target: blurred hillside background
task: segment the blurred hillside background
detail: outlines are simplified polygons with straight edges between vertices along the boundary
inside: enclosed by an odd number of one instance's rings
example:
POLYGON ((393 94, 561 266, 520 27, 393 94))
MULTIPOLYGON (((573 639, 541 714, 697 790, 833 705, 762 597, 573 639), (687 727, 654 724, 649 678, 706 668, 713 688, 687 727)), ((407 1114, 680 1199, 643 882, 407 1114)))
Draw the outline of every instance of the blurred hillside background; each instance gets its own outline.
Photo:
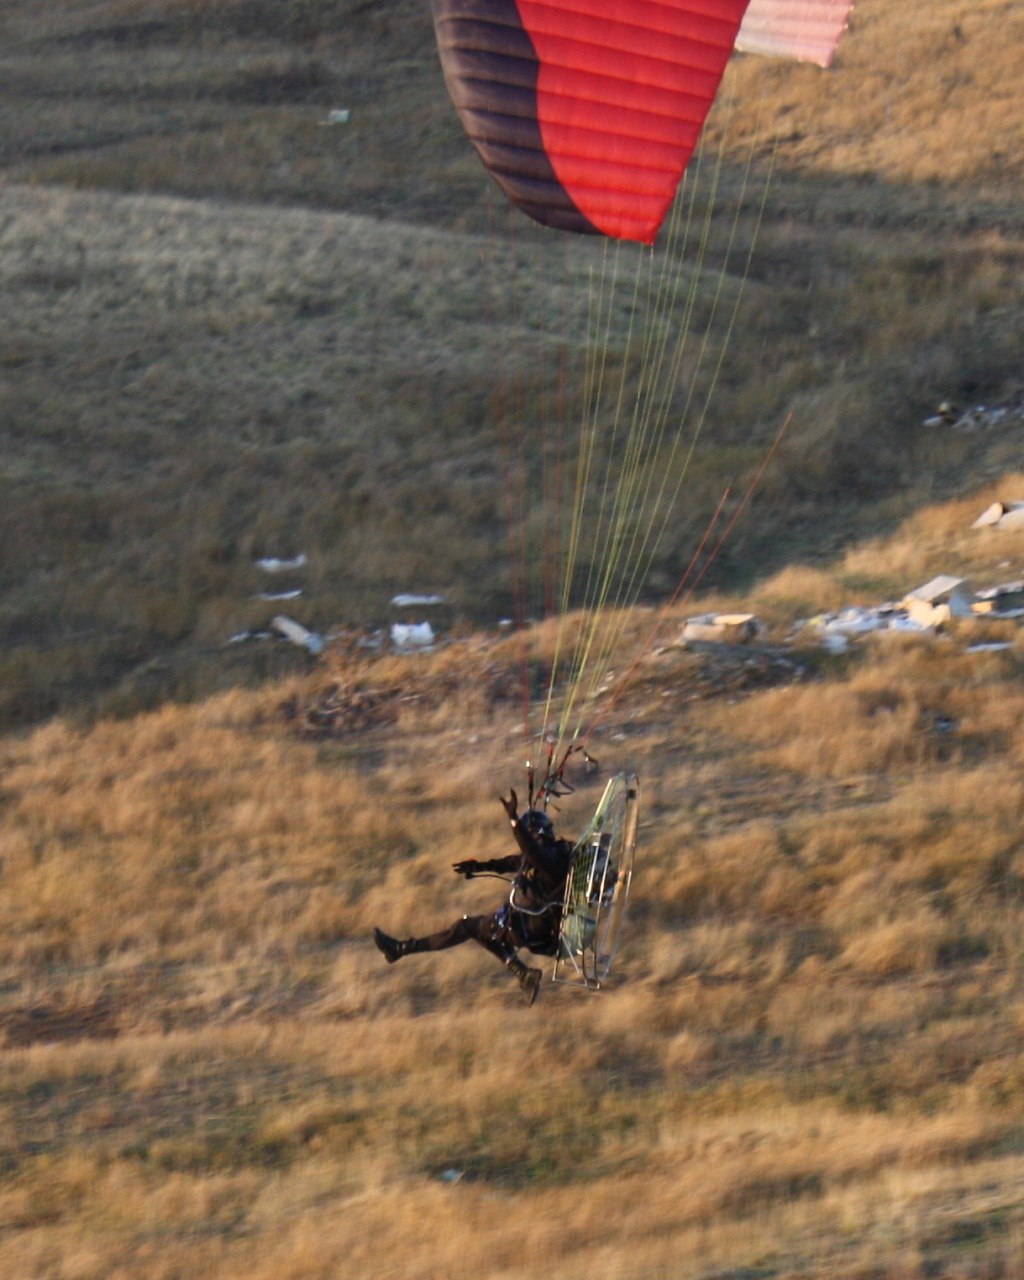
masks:
MULTIPOLYGON (((65 4, 10 0, 0 17, 3 314, 0 318, 0 573, 0 718, 22 724, 73 704, 129 709, 262 674, 279 659, 213 655, 231 634, 267 622, 254 557, 308 555, 297 617, 306 625, 376 624, 394 591, 444 592, 464 620, 489 626, 510 611, 507 523, 497 434, 511 394, 528 439, 551 434, 558 368, 573 392, 588 354, 585 315, 598 246, 543 234, 506 212, 457 123, 440 78, 427 5, 263 0, 134 0, 65 4)), ((1017 420, 970 436, 922 425, 941 404, 1003 403, 1021 395, 1021 113, 1015 107, 1021 15, 1015 4, 930 4, 926 12, 865 0, 831 71, 737 57, 707 132, 720 177, 693 197, 716 211, 702 270, 708 288, 744 289, 729 336, 723 311, 709 337, 723 362, 682 503, 643 589, 648 601, 666 597, 727 484, 741 490, 788 413, 793 421, 752 513, 737 526, 708 581, 735 588, 791 560, 811 561, 1016 462, 1017 420), (751 263, 724 256, 732 221, 749 244, 762 200, 765 210, 751 263)), ((629 360, 628 336, 612 329, 609 359, 629 360)), ((567 454, 579 421, 571 399, 564 416, 567 454)))

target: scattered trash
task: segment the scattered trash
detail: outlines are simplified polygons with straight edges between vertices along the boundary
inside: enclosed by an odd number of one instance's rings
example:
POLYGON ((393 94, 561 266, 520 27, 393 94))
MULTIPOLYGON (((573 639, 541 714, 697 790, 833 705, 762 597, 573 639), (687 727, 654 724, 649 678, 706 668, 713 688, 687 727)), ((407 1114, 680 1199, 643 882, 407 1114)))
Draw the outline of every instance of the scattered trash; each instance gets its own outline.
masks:
POLYGON ((894 629, 906 620, 906 614, 893 602, 873 607, 850 606, 840 611, 821 614, 807 621, 804 625, 818 631, 826 647, 835 652, 843 652, 851 639, 873 632, 894 629))
POLYGON ((273 557, 262 558, 255 561, 255 566, 268 573, 277 573, 296 570, 305 566, 308 562, 307 557, 303 552, 291 559, 281 559, 273 557))
POLYGON ((295 599, 299 597, 304 593, 301 587, 277 592, 260 592, 250 597, 251 599, 270 602, 295 599))
POLYGON ((465 1175, 465 1171, 457 1169, 452 1168, 444 1170, 439 1176, 441 1181, 447 1184, 452 1185, 456 1184, 462 1180, 465 1175))
POLYGON ((330 125, 342 124, 349 123, 351 119, 351 109, 333 109, 329 111, 324 123, 330 125))
POLYGON ((273 628, 287 639, 298 646, 305 648, 312 654, 316 656, 323 652, 324 644, 323 638, 317 634, 310 631, 294 620, 279 614, 273 619, 271 624, 273 628))
POLYGON ((965 652, 970 653, 992 652, 1009 650, 1013 647, 1011 642, 984 642, 968 646, 965 652))
POLYGON ((912 617, 908 609, 898 604, 887 603, 876 607, 852 606, 837 612, 823 614, 809 620, 803 625, 818 632, 824 647, 831 653, 846 653, 851 641, 871 633, 906 633, 922 635, 935 633, 936 621, 929 613, 930 606, 922 606, 918 617, 912 617))
MULTIPOLYGON (((835 654, 845 652, 853 639, 874 632, 890 632, 932 635, 945 629, 955 620, 971 619, 976 623, 1024 620, 1024 579, 1008 581, 973 592, 969 580, 949 575, 939 575, 909 592, 900 602, 871 607, 854 606, 796 623, 795 632, 808 628, 817 631, 824 647, 835 654)), ((1000 647, 1010 647, 1009 641, 974 644, 968 651, 979 652, 1000 647)), ((1008 567, 1007 561, 999 567, 1008 567)))

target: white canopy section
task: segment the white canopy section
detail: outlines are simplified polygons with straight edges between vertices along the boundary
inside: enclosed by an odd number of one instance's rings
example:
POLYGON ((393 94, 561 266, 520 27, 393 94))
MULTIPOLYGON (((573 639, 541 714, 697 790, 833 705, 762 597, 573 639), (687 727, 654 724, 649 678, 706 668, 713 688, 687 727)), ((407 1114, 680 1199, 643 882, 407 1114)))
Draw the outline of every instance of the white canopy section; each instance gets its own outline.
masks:
POLYGON ((852 0, 751 0, 741 26, 735 47, 741 51, 765 55, 777 55, 815 63, 823 67, 829 65, 844 31, 853 5, 852 0))

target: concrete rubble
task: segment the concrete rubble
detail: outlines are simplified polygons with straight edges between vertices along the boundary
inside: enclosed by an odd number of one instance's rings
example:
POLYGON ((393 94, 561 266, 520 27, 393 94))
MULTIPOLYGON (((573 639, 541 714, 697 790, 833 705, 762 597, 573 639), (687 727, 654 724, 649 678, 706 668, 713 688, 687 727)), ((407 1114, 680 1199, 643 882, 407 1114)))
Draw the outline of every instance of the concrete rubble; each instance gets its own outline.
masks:
POLYGON ((1005 532, 1024 529, 1024 500, 1016 500, 1008 502, 997 501, 993 503, 973 521, 970 527, 974 529, 990 528, 1005 532))
POLYGON ((748 643, 754 640, 763 628, 753 613, 727 614, 709 613, 686 620, 683 625, 680 638, 683 643, 702 642, 738 644, 748 643))
POLYGON ((1024 579, 1001 584, 997 586, 979 591, 972 605, 972 610, 975 614, 992 619, 1016 620, 1024 617, 1024 579))
MULTIPOLYGON (((875 633, 933 636, 949 629, 954 623, 1015 620, 1024 619, 1024 578, 975 591, 968 579, 942 573, 907 592, 901 599, 874 605, 853 605, 797 622, 789 640, 809 630, 817 634, 823 646, 834 653, 844 652, 854 641, 875 633)), ((765 630, 755 614, 727 614, 709 613, 685 619, 677 643, 684 647, 751 645, 765 630)), ((971 650, 980 651, 981 639, 971 650)))
MULTIPOLYGON (((947 629, 956 621, 996 621, 1024 619, 1024 579, 1007 582, 974 592, 968 580, 950 575, 939 575, 909 592, 898 602, 889 602, 876 606, 852 606, 836 612, 826 613, 798 624, 798 629, 810 628, 818 632, 824 646, 835 652, 843 652, 853 639, 876 632, 934 635, 947 629)), ((969 647, 972 653, 995 648, 995 643, 979 643, 969 647)), ((998 647, 1008 647, 1008 642, 1000 641, 998 647)))
POLYGON ((917 624, 923 630, 938 630, 955 618, 970 617, 974 595, 967 580, 947 575, 940 575, 908 593, 900 605, 910 622, 917 624))

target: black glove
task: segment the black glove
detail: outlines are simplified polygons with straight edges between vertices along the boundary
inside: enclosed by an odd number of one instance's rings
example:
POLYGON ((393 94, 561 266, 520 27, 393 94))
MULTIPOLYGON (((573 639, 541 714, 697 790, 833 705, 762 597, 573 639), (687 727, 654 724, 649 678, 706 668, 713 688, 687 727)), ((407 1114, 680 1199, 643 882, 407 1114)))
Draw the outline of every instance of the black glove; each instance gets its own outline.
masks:
POLYGON ((455 873, 467 879, 472 878, 479 870, 479 863, 475 860, 469 859, 452 864, 452 868, 455 873))
POLYGON ((518 799, 515 790, 510 788, 509 798, 500 797, 501 803, 507 814, 510 820, 514 824, 518 818, 518 799))

